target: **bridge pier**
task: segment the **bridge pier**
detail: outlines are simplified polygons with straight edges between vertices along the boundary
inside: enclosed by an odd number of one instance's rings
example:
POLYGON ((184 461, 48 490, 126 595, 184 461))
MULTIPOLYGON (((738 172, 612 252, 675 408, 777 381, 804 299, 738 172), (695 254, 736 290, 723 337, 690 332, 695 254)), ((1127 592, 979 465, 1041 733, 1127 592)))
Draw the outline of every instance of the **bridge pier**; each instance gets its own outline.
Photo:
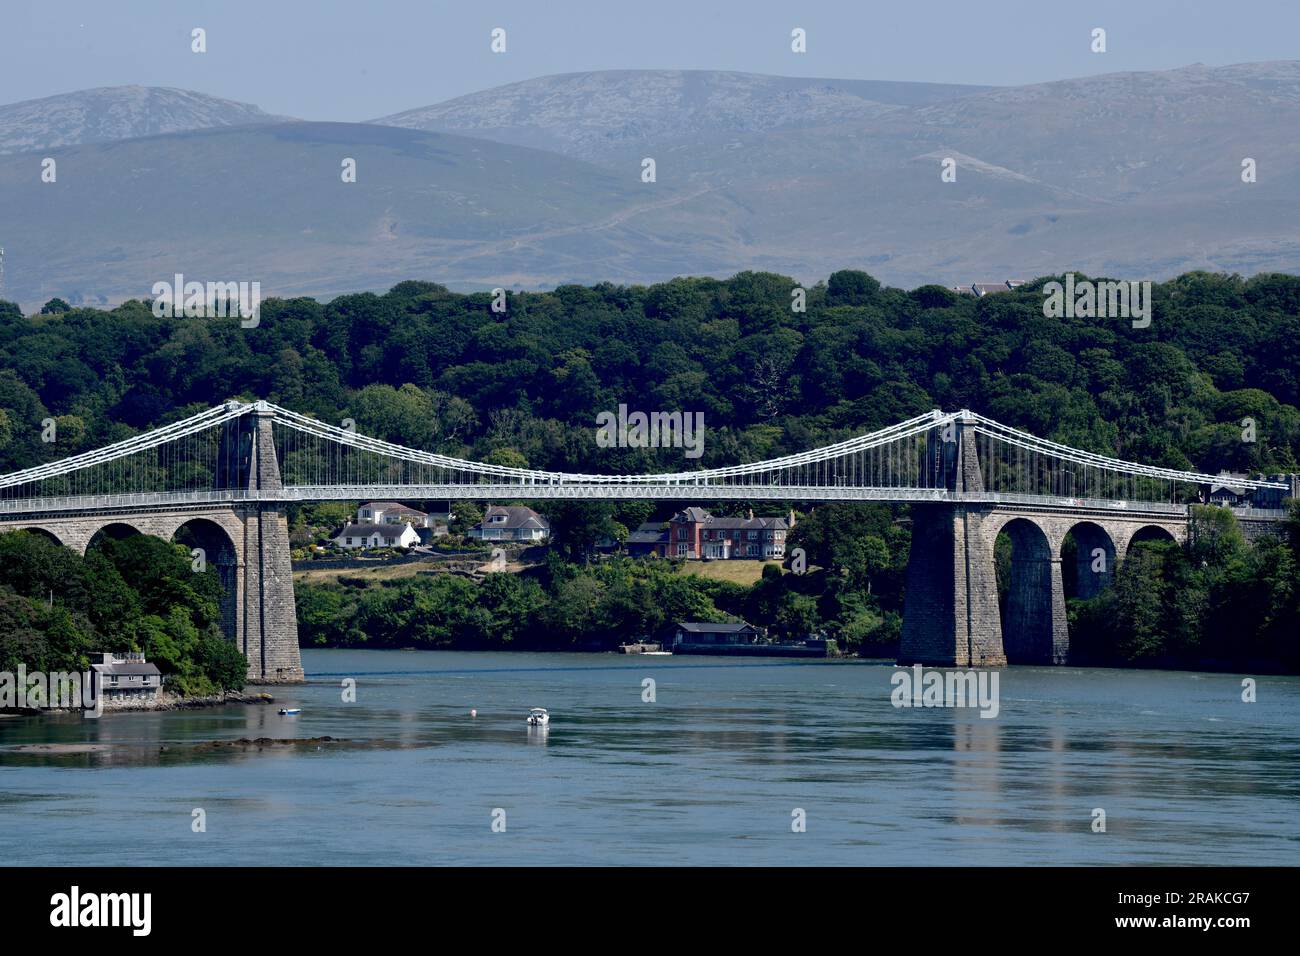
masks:
POLYGON ((1032 555, 1013 558, 1004 637, 1004 649, 1009 662, 1024 664, 1064 664, 1068 658, 1069 642, 1061 559, 1054 555, 1032 555))
POLYGON ((998 603, 993 541, 997 538, 985 530, 986 512, 978 509, 939 504, 914 506, 911 551, 908 565, 899 664, 971 667, 998 667, 1006 665, 998 603))
POLYGON ((248 681, 262 683, 301 682, 304 678, 298 642, 288 528, 284 508, 261 506, 245 513, 242 517, 244 527, 242 587, 238 593, 237 645, 249 660, 248 681))
MULTIPOLYGON (((243 650, 249 661, 249 680, 265 682, 299 682, 305 679, 299 650, 289 537, 284 505, 260 504, 244 513, 245 542, 244 546, 245 562, 242 623, 244 644, 243 650)), ((283 490, 274 441, 272 412, 260 402, 252 414, 253 431, 248 460, 247 488, 259 496, 273 497, 283 490)))

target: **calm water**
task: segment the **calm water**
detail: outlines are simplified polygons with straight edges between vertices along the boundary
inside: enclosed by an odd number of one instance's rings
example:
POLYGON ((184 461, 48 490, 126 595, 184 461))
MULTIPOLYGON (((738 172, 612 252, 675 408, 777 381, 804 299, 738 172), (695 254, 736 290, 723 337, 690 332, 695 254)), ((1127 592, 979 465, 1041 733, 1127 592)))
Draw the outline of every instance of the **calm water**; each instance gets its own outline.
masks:
POLYGON ((601 655, 305 650, 309 685, 275 692, 276 704, 166 713, 0 720, 0 845, 11 864, 870 864, 1300 864, 1300 679, 1261 678, 1258 704, 1241 704, 1238 676, 1033 667, 1002 671, 1000 716, 982 720, 975 711, 892 708, 889 666, 852 662, 784 662, 601 655), (349 744, 216 752, 193 745, 215 740, 325 736, 347 738, 349 744), (522 716, 533 705, 550 707, 554 722, 545 732, 526 727, 522 716), (31 752, 31 744, 101 745, 65 754, 31 752), (358 702, 341 702, 340 680, 356 677, 358 702), (1107 810, 1107 833, 1089 830, 1095 807, 1107 810), (206 810, 207 833, 191 832, 191 810, 206 810), (793 809, 806 810, 807 832, 791 832, 793 809), (657 702, 642 702, 644 677, 656 680, 657 702), (491 832, 494 807, 505 810, 506 832, 491 832), (285 703, 304 708, 297 719, 275 713, 285 703))

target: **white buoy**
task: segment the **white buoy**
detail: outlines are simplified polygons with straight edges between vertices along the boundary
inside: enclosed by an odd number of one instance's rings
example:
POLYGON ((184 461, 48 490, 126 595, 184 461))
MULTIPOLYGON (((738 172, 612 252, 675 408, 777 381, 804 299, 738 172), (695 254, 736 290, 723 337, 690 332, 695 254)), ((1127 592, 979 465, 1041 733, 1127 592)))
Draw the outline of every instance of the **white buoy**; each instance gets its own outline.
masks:
POLYGON ((470 713, 472 718, 476 718, 477 714, 477 713, 476 709, 471 709, 470 713))

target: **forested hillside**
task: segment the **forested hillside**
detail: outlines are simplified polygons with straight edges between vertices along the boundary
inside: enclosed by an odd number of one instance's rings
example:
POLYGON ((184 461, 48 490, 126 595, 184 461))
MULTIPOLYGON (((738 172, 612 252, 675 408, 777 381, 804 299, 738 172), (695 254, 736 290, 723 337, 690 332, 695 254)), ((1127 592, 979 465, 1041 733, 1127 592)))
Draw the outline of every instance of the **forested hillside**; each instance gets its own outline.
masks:
MULTIPOLYGON (((497 453, 542 468, 644 469, 655 453, 597 448, 594 416, 623 402, 633 409, 703 411, 707 430, 703 467, 802 450, 935 408, 967 407, 1038 435, 1094 451, 1176 467, 1248 470, 1293 467, 1300 444, 1300 277, 1276 275, 1240 278, 1194 273, 1154 287, 1154 320, 1143 330, 1123 320, 1043 317, 1041 283, 978 299, 931 286, 907 291, 882 287, 867 274, 841 271, 808 291, 805 313, 791 310, 792 279, 748 272, 726 281, 683 279, 650 287, 561 287, 552 292, 509 295, 506 314, 492 313, 489 294, 458 295, 431 283, 403 282, 387 294, 266 301, 258 328, 244 329, 236 319, 155 319, 145 303, 131 301, 111 311, 69 310, 56 300, 42 314, 24 317, 12 304, 0 303, 0 464, 5 471, 85 450, 233 397, 261 398, 332 421, 351 416, 365 434, 482 459, 497 453), (57 445, 41 442, 41 421, 49 415, 61 419, 57 445), (1242 442, 1241 418, 1256 420, 1258 442, 1242 442)), ((681 458, 660 452, 664 465, 681 458)))
MULTIPOLYGON (((64 457, 188 415, 229 398, 264 399, 335 423, 350 417, 362 433, 414 446, 502 464, 565 470, 628 472, 723 465, 809 449, 937 408, 967 408, 1071 446, 1154 464, 1205 471, 1295 471, 1300 442, 1300 278, 1280 274, 1242 278, 1196 273, 1154 287, 1154 316, 1146 329, 1118 319, 1044 318, 1042 282, 977 299, 931 285, 910 291, 883 287, 863 272, 839 272, 807 292, 807 311, 792 309, 793 279, 745 272, 729 280, 683 279, 650 287, 602 285, 507 296, 506 312, 493 312, 491 294, 458 295, 431 283, 403 282, 387 294, 267 301, 258 328, 243 329, 236 319, 156 319, 143 301, 106 311, 70 309, 57 300, 32 317, 0 302, 0 472, 64 457), (633 410, 703 412, 706 431, 702 458, 686 461, 681 450, 600 448, 595 417, 622 404, 633 410), (41 442, 41 422, 58 420, 58 443, 41 442)), ((583 549, 567 546, 536 574, 511 581, 413 580, 382 588, 300 586, 299 614, 303 643, 487 647, 575 646, 647 633, 673 615, 748 617, 790 636, 822 628, 851 650, 890 654, 897 637, 909 537, 906 508, 826 505, 804 515, 790 544, 804 547, 816 572, 802 577, 767 575, 750 590, 625 561, 585 567, 583 549)), ((1251 548, 1233 528, 1223 529, 1211 550, 1135 547, 1112 592, 1091 602, 1071 601, 1072 633, 1080 658, 1096 663, 1295 668, 1300 602, 1296 557, 1300 534, 1294 524, 1278 541, 1251 548)), ((550 506, 560 543, 576 540, 566 529, 618 530, 654 512, 626 506, 550 506)))

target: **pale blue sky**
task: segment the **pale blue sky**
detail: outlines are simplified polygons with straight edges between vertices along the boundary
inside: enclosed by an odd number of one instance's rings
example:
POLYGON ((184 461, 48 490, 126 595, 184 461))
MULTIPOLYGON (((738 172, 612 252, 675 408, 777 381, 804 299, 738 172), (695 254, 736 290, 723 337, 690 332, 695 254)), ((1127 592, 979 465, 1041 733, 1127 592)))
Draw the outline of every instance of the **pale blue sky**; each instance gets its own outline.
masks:
POLYGON ((0 102, 12 102, 90 87, 135 84, 181 87, 256 104, 271 112, 311 119, 362 120, 527 78, 561 72, 618 68, 722 69, 803 76, 996 84, 1017 84, 1107 72, 1295 58, 1300 6, 1295 0, 1255 0, 1249 3, 1202 0, 796 0, 319 0, 3 0, 0 4, 0 102), (498 25, 508 31, 509 51, 502 56, 489 52, 489 31, 498 25), (1089 52, 1090 30, 1099 26, 1108 30, 1109 52, 1100 55, 1089 52), (791 54, 788 34, 795 25, 808 30, 808 53, 791 54), (190 30, 197 25, 208 30, 208 53, 190 53, 190 30))

